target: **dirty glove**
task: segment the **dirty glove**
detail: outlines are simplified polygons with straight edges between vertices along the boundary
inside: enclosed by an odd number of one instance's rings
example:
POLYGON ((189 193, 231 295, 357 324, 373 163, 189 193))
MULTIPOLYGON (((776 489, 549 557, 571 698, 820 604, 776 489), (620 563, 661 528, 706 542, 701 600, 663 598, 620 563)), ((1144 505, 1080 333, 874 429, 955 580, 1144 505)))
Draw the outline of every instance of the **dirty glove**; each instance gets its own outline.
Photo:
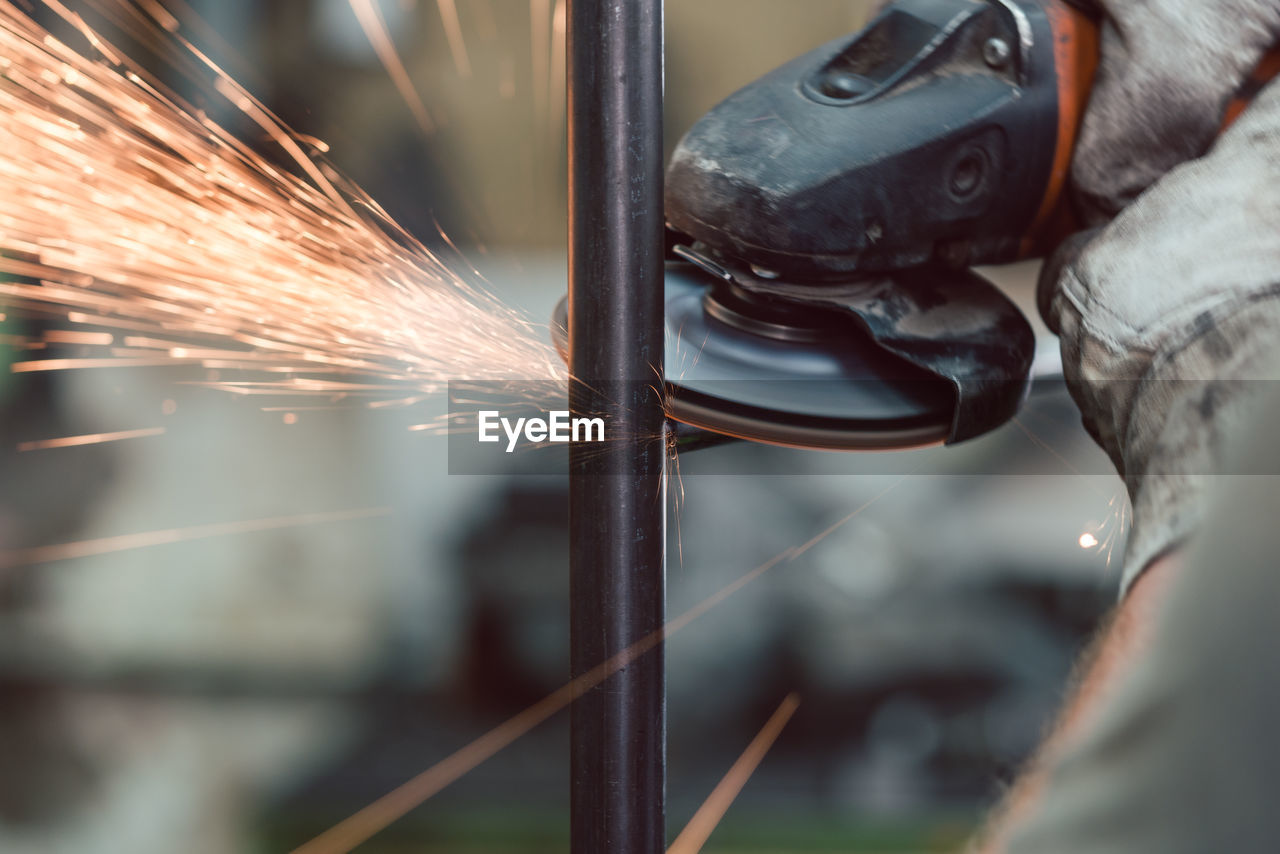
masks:
POLYGON ((1201 519, 1208 476, 1220 470, 1223 439, 1248 412, 1268 380, 1280 373, 1280 82, 1266 85, 1240 120, 1216 141, 1227 106, 1280 35, 1280 4, 1272 0, 1105 0, 1101 65, 1078 144, 1071 177, 1078 211, 1092 230, 1067 241, 1045 267, 1040 282, 1040 310, 1060 338, 1068 384, 1089 429, 1125 477, 1135 509, 1124 574, 1125 590, 1150 562, 1181 543, 1201 519))

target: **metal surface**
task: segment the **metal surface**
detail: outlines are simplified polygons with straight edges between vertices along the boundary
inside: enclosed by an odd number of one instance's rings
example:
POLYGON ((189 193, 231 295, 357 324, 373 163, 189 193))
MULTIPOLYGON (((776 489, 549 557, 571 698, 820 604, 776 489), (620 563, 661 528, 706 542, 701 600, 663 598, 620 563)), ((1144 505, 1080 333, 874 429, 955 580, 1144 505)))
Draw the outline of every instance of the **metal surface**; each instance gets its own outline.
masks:
MULTIPOLYGON (((571 665, 575 676, 588 671, 663 627, 665 615, 665 424, 660 379, 663 375, 662 0, 568 0, 570 208, 569 364, 574 378, 570 403, 576 414, 606 418, 606 443, 572 448, 570 464, 571 665)), ((571 709, 571 849, 574 854, 656 854, 665 850, 665 691, 663 649, 660 644, 575 701, 571 709)))

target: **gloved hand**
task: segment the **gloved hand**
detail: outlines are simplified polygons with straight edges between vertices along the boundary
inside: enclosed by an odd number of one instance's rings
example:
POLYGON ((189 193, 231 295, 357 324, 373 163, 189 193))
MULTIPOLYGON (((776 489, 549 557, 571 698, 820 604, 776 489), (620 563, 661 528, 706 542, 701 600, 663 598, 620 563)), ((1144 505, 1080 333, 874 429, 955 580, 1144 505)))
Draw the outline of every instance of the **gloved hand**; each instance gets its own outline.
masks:
POLYGON ((1125 589, 1151 561, 1179 544, 1201 520, 1205 485, 1221 465, 1223 439, 1246 414, 1265 383, 1280 374, 1280 81, 1266 85, 1240 120, 1216 141, 1227 105, 1280 36, 1280 5, 1273 0, 1101 0, 1104 11, 1101 64, 1073 162, 1074 202, 1091 230, 1067 241, 1045 267, 1040 280, 1040 310, 1061 339, 1068 384, 1089 428, 1125 477, 1134 505, 1134 522, 1125 563, 1125 589))

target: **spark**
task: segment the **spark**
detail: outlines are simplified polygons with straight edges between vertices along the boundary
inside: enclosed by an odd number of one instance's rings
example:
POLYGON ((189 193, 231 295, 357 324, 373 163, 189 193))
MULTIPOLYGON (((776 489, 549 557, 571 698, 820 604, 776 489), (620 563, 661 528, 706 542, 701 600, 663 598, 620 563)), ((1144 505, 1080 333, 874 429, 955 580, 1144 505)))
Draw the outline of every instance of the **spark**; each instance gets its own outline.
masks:
POLYGON ((346 854, 405 815, 572 703, 577 697, 599 685, 774 568, 794 561, 880 501, 909 477, 904 475, 878 494, 801 546, 788 548, 700 602, 681 615, 558 689, 328 830, 294 850, 291 854, 346 854))
POLYGON ((16 550, 0 551, 0 569, 7 569, 105 554, 202 539, 302 526, 368 519, 389 516, 392 511, 384 506, 340 511, 211 524, 106 537, 74 542, 16 550))
POLYGON ((437 0, 440 14, 448 42, 459 76, 463 78, 470 78, 472 71, 468 54, 460 23, 455 0, 437 0))
POLYGON ((566 380, 563 365, 538 326, 497 300, 471 272, 461 276, 457 259, 446 261, 403 230, 375 202, 323 160, 304 151, 300 138, 182 36, 149 4, 136 12, 135 29, 148 21, 157 39, 175 40, 212 79, 210 85, 264 131, 280 155, 272 159, 249 148, 224 127, 171 93, 56 0, 42 1, 94 47, 85 56, 38 25, 12 3, 0 1, 0 238, 0 310, 59 318, 80 329, 55 330, 28 348, 52 344, 89 348, 72 354, 56 346, 9 366, 15 372, 179 366, 242 371, 257 375, 209 385, 238 393, 305 395, 353 394, 354 398, 402 400, 441 393, 450 381, 566 380))
MULTIPOLYGON (((155 367, 167 366, 182 362, 181 357, 176 356, 172 357, 158 356, 154 358, 137 358, 133 359, 115 358, 102 358, 98 359, 82 358, 48 359, 11 363, 10 370, 14 373, 47 372, 83 368, 155 367)), ((0 293, 4 292, 4 285, 0 282, 0 293)), ((0 268, 4 260, 0 259, 0 268)))
MULTIPOLYGON (((1123 494, 1112 494, 1107 502, 1111 513, 1101 525, 1081 535, 1078 541, 1081 549, 1105 552, 1105 565, 1110 567, 1116 546, 1129 529, 1131 507, 1123 494)), ((1021 419, 1015 418, 1013 422, 1037 445, 1060 461, 1067 469, 1080 478, 1084 478, 1090 489, 1101 498, 1109 497, 1089 480, 1086 475, 1082 472, 1065 457, 1029 428, 1021 419)))
POLYGON ((1086 476, 1076 466, 1061 453, 1054 448, 1045 440, 1029 428, 1021 418, 1014 418, 1013 423, 1036 445, 1059 461, 1063 466, 1073 473, 1082 477, 1086 476))
MULTIPOLYGON (((166 9, 159 14, 169 14, 174 28, 169 32, 177 32, 179 22, 171 13, 174 9, 185 22, 185 27, 196 34, 201 41, 211 46, 237 66, 237 72, 244 76, 253 74, 254 70, 228 41, 184 0, 165 0, 166 9)), ((152 17, 157 17, 157 13, 152 12, 152 17)), ((167 22, 161 23, 168 29, 167 22)), ((148 5, 155 0, 147 0, 148 5)), ((321 145, 320 150, 326 150, 321 145)))
POLYGON ((19 451, 27 451, 92 445, 132 439, 157 436, 165 433, 165 428, 157 427, 107 433, 102 433, 32 441, 22 442, 16 446, 19 451))
POLYGON ((684 566, 682 519, 683 508, 685 504, 686 494, 680 457, 675 429, 671 428, 667 434, 666 450, 668 469, 668 482, 674 479, 675 489, 670 492, 672 503, 672 514, 675 524, 675 537, 677 549, 677 561, 680 566, 684 566))
POLYGON ((50 330, 45 332, 43 336, 45 343, 97 346, 111 346, 115 337, 108 333, 81 332, 72 330, 50 330))
POLYGON ((793 692, 782 703, 667 850, 667 854, 698 854, 721 821, 734 801, 789 721, 799 705, 799 697, 793 692))
POLYGON ((1109 505, 1111 512, 1108 517, 1098 529, 1099 533, 1104 535, 1099 545, 1100 551, 1105 549, 1106 557, 1106 565, 1110 567, 1113 559, 1115 548, 1129 529, 1131 522, 1131 506, 1126 495, 1122 493, 1112 496, 1109 505))
POLYGON ((350 5, 366 35, 401 96, 409 107, 423 132, 429 136, 435 132, 436 126, 412 81, 399 55, 381 14, 373 0, 349 0, 350 5))

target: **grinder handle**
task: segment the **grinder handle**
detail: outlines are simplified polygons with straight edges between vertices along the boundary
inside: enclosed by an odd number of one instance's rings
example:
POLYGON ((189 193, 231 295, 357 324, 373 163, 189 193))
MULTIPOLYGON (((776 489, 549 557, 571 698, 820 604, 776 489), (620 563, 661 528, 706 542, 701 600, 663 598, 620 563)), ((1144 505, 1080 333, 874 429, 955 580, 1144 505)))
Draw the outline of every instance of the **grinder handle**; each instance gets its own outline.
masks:
MULTIPOLYGON (((1083 227, 1076 216, 1066 191, 1076 142, 1088 103, 1100 59, 1100 27, 1097 17, 1063 0, 1043 0, 1043 7, 1052 27, 1059 110, 1057 146, 1051 171, 1037 216, 1023 241, 1020 254, 1025 258, 1038 257, 1052 250, 1065 238, 1083 227)), ((1280 75, 1280 44, 1266 55, 1226 109, 1221 130, 1225 132, 1243 113, 1266 84, 1280 75)))

